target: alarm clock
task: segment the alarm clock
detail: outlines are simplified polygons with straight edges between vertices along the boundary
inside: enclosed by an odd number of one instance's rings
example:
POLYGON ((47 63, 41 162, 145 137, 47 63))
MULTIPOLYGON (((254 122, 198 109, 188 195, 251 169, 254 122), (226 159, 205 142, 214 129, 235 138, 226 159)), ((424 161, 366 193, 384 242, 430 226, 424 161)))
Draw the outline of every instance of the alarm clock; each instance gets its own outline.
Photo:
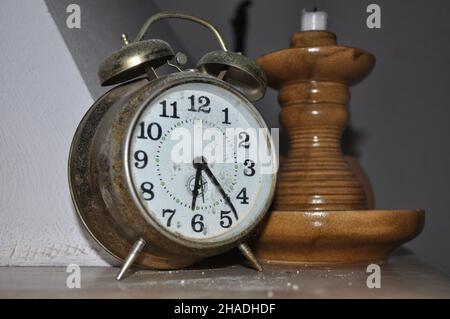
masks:
POLYGON ((131 42, 123 35, 123 46, 101 64, 98 74, 103 86, 117 85, 94 103, 80 123, 73 139, 69 157, 69 184, 74 205, 84 227, 103 248, 123 263, 117 279, 121 280, 131 265, 155 269, 175 269, 189 266, 207 257, 223 253, 237 246, 255 269, 262 269, 246 242, 263 218, 272 201, 276 182, 277 155, 267 125, 252 103, 264 96, 266 85, 265 75, 255 62, 241 54, 228 51, 219 32, 207 21, 187 14, 164 12, 152 16, 144 25, 135 40, 131 42), (186 62, 186 55, 179 53, 175 55, 167 42, 157 39, 143 39, 151 25, 160 20, 169 18, 185 19, 199 24, 211 30, 221 46, 221 50, 210 52, 200 59, 195 69, 181 69, 186 62), (158 74, 156 70, 164 65, 175 71, 168 74, 158 74))

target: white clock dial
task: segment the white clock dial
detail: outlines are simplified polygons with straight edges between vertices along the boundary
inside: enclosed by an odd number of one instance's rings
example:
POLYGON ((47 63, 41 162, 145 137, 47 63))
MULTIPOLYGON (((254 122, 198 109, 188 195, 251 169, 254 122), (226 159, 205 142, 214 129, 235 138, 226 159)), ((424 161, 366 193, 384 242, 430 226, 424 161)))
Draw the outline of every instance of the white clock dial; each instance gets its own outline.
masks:
POLYGON ((219 86, 206 83, 188 83, 175 86, 161 94, 146 106, 136 122, 131 138, 129 153, 129 168, 133 185, 139 199, 151 219, 169 234, 186 241, 215 243, 231 239, 252 225, 263 215, 273 192, 274 182, 273 173, 268 173, 267 166, 275 165, 273 152, 264 121, 249 102, 239 95, 219 86), (249 155, 265 154, 270 159, 269 163, 249 155))

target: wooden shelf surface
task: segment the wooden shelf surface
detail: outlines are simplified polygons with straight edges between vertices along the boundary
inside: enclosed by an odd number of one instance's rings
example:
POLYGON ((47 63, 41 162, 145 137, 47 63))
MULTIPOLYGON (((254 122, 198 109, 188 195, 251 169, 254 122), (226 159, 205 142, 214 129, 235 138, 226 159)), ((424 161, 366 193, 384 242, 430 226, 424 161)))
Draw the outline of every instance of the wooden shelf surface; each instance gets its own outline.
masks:
POLYGON ((367 265, 331 267, 321 266, 265 266, 265 272, 259 273, 240 264, 222 265, 217 268, 211 268, 207 263, 194 269, 173 271, 157 271, 139 270, 121 282, 114 280, 119 269, 111 267, 81 267, 81 289, 68 289, 66 285, 67 273, 65 267, 0 267, 0 298, 450 298, 450 280, 446 275, 428 266, 409 253, 401 251, 391 258, 388 264, 381 265, 381 289, 369 289, 366 284, 367 276, 366 269, 367 265))

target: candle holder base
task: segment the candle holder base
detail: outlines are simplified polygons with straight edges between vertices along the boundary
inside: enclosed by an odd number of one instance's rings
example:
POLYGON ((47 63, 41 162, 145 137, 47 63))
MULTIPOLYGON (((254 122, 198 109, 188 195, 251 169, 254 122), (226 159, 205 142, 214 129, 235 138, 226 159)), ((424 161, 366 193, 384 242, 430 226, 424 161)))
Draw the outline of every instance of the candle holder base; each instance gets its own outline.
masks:
POLYGON ((314 212, 273 210, 262 229, 261 233, 253 247, 258 259, 263 263, 299 265, 323 265, 379 263, 386 261, 392 251, 419 234, 424 226, 425 215, 423 210, 359 210, 314 212))

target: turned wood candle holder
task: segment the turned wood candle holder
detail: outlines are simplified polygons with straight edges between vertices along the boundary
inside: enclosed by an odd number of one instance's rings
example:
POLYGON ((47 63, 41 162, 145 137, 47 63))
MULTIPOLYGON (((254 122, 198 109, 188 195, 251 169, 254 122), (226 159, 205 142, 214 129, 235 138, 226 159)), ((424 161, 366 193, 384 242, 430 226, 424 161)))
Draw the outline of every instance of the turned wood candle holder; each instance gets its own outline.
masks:
POLYGON ((279 91, 278 99, 281 106, 280 122, 290 135, 290 146, 288 154, 280 166, 277 189, 271 212, 255 244, 256 253, 262 261, 275 263, 324 264, 377 262, 385 260, 393 249, 419 234, 424 225, 424 212, 420 210, 371 210, 366 193, 361 183, 344 157, 341 148, 341 136, 348 123, 349 115, 347 104, 350 98, 349 85, 364 78, 373 69, 375 62, 374 56, 364 50, 337 45, 335 34, 324 31, 308 31, 293 34, 290 48, 260 57, 257 61, 265 72, 271 87, 279 91))

